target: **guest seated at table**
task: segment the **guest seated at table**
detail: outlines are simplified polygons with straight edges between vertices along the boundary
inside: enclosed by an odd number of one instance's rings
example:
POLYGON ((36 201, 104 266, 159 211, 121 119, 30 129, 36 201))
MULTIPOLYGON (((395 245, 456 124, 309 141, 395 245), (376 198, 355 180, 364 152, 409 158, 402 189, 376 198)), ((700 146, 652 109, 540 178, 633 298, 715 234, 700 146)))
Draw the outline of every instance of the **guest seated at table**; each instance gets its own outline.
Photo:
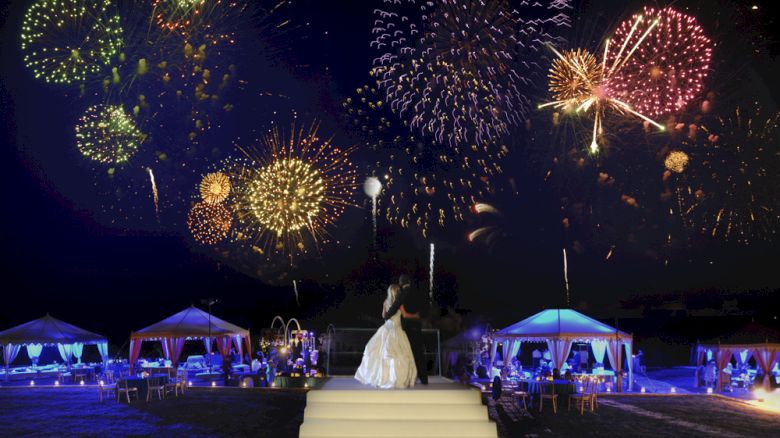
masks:
POLYGON ((552 371, 553 380, 560 380, 562 376, 560 371, 558 368, 554 368, 552 371))
POLYGON ((566 372, 564 374, 564 380, 566 380, 570 382, 573 382, 574 380, 571 370, 566 370, 566 372))

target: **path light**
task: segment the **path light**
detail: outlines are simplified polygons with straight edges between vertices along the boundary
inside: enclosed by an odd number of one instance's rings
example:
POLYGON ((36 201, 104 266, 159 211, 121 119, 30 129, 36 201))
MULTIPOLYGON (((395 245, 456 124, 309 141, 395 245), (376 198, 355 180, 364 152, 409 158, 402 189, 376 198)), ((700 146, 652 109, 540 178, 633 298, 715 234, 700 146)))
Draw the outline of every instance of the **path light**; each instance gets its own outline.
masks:
POLYGON ((243 388, 246 388, 247 386, 246 382, 242 382, 241 385, 243 388))
POLYGON ((606 390, 606 392, 611 392, 611 388, 609 387, 607 387, 606 390))
POLYGON ((216 382, 214 381, 212 381, 211 384, 212 387, 216 387, 216 382))
POLYGON ((640 392, 642 393, 646 393, 646 389, 645 387, 641 387, 640 392))
POLYGON ((670 392, 672 393, 676 393, 676 389, 675 387, 671 387, 670 392))
POLYGON ((188 386, 190 387, 194 386, 193 385, 192 381, 188 381, 188 386))
POLYGON ((79 384, 81 385, 79 386, 84 386, 85 383, 84 380, 81 380, 79 384))
POLYGON ((713 393, 713 389, 710 387, 708 387, 707 390, 707 394, 711 394, 713 393))
POLYGON ((35 384, 34 380, 31 380, 30 382, 30 386, 35 386, 35 384))
POLYGON ((56 386, 60 386, 60 382, 58 380, 54 382, 55 387, 56 386))
POLYGON ((304 386, 306 388, 308 388, 308 383, 305 383, 304 386))
POLYGON ((103 386, 104 385, 104 381, 102 380, 100 380, 99 383, 100 386, 103 386))

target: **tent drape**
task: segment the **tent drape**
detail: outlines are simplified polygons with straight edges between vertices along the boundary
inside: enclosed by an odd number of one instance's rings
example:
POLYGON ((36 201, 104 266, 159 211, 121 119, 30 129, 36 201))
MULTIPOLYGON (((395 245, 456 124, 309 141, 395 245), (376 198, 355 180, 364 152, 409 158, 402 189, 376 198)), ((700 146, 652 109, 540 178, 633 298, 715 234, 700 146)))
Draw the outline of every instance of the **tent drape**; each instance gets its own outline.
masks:
POLYGON ((209 338, 207 337, 203 339, 204 345, 206 349, 208 358, 209 357, 211 357, 212 351, 213 342, 214 342, 213 338, 209 338))
POLYGON ((522 340, 516 339, 511 341, 511 346, 509 350, 509 353, 506 360, 511 362, 512 359, 516 357, 520 350, 522 340))
POLYGON ((142 340, 131 339, 130 343, 129 352, 129 357, 130 373, 133 373, 136 361, 137 361, 140 354, 142 340))
POLYGON ((751 356, 750 351, 749 349, 744 349, 739 352, 738 356, 739 364, 741 365, 745 363, 747 363, 751 356))
POLYGON ((551 355, 551 359, 554 365, 554 368, 558 368, 560 370, 563 364, 568 357, 572 346, 572 341, 568 340, 546 340, 551 355))
POLYGON ((251 340, 249 335, 247 335, 244 339, 246 351, 246 355, 247 353, 249 360, 250 365, 252 361, 252 355, 251 340))
POLYGON ((33 364, 33 365, 37 365, 40 356, 43 348, 43 345, 39 343, 35 344, 27 344, 26 347, 28 356, 33 364))
POLYGON ((497 349, 498 347, 499 341, 495 340, 492 343, 491 347, 490 358, 490 364, 489 366, 491 369, 495 361, 495 357, 497 353, 497 349))
POLYGON ((164 338, 161 340, 165 356, 166 359, 171 361, 174 367, 178 364, 186 339, 184 338, 177 338, 171 337, 169 338, 164 338))
POLYGON ((613 369, 614 370, 617 382, 617 390, 620 391, 622 390, 622 347, 621 349, 622 341, 613 339, 608 341, 606 350, 608 358, 613 369))
MULTIPOLYGON (((3 346, 3 356, 6 369, 8 369, 17 356, 21 346, 8 343, 3 346)), ((8 378, 8 373, 6 373, 6 378, 8 378)))
POLYGON ((607 346, 607 341, 601 340, 595 340, 590 343, 595 359, 596 363, 603 364, 607 346))
POLYGON ((627 342, 623 344, 625 348, 626 352, 627 363, 628 373, 628 386, 629 390, 632 390, 633 384, 633 365, 632 344, 627 342))
POLYGON ((718 369, 718 373, 717 390, 721 392, 724 378, 724 369, 729 362, 731 358, 732 354, 731 350, 727 348, 722 348, 717 351, 716 358, 716 364, 718 369))
POLYGON ((78 342, 72 344, 72 350, 73 356, 75 356, 77 360, 77 363, 81 363, 81 359, 83 351, 83 346, 85 345, 82 343, 78 343, 78 342))
POLYGON ((72 344, 57 344, 58 350, 64 362, 70 365, 72 361, 73 353, 73 348, 72 344))
POLYGON ((102 360, 102 362, 107 363, 109 359, 108 347, 108 343, 106 342, 101 342, 96 344, 98 350, 102 360))
POLYGON ((239 362, 242 363, 244 362, 244 358, 243 351, 241 335, 235 335, 235 336, 231 338, 234 347, 238 353, 239 355, 239 362))
POLYGON ((780 349, 768 348, 757 349, 754 350, 753 355, 758 365, 763 372, 764 377, 762 382, 765 389, 769 389, 770 384, 769 379, 776 360, 780 349))
POLYGON ((231 342, 230 337, 219 337, 216 339, 218 350, 222 357, 228 356, 230 352, 231 342))

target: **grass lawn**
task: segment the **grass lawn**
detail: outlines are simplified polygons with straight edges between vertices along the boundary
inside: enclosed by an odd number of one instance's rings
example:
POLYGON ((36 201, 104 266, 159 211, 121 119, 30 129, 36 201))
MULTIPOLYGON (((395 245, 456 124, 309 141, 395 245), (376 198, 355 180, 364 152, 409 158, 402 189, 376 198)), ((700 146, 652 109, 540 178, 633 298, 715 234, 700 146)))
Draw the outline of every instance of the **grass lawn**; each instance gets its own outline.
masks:
POLYGON ((535 409, 524 415, 507 399, 503 398, 497 403, 490 401, 488 406, 491 418, 497 421, 500 435, 506 437, 558 436, 563 437, 583 436, 602 437, 650 437, 657 438, 661 436, 700 437, 725 436, 736 437, 761 437, 780 436, 780 415, 762 412, 734 401, 698 395, 687 396, 645 397, 641 396, 601 397, 598 410, 593 415, 587 412, 582 416, 574 410, 567 412, 564 404, 555 415, 548 400, 541 414, 535 409))
POLYGON ((112 401, 102 404, 98 403, 97 389, 93 388, 6 388, 0 390, 0 422, 3 426, 1 436, 189 436, 197 437, 216 436, 258 436, 295 437, 302 422, 306 396, 304 391, 222 389, 197 388, 189 390, 184 397, 154 400, 150 403, 133 401, 131 405, 112 401))
MULTIPOLYGON (((306 396, 304 391, 221 389, 199 388, 191 389, 186 396, 161 401, 124 403, 98 403, 96 388, 20 388, 0 388, 0 422, 3 436, 212 436, 238 437, 245 436, 296 437, 302 420, 306 396)), ((761 437, 780 436, 780 415, 762 412, 736 402, 708 396, 690 395, 686 396, 623 396, 601 397, 598 412, 581 416, 577 411, 567 412, 563 403, 558 414, 554 414, 548 402, 541 414, 535 409, 524 415, 506 396, 497 403, 488 401, 490 417, 497 422, 499 435, 503 437, 653 437, 667 436, 698 437, 727 436, 761 437)))

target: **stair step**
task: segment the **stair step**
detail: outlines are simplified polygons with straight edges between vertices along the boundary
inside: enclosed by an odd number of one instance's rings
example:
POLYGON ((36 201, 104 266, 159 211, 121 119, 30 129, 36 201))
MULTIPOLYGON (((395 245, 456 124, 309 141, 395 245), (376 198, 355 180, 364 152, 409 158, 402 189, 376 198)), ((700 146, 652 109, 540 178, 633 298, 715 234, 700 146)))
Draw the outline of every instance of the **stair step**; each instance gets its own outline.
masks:
POLYGON ((341 420, 427 420, 434 419, 438 421, 488 421, 487 409, 481 404, 411 404, 389 403, 325 403, 308 400, 304 415, 304 422, 318 419, 341 420))
POLYGON ((307 394, 307 403, 353 403, 358 402, 364 404, 429 404, 452 405, 463 404, 470 405, 477 404, 481 405, 481 393, 475 389, 460 389, 456 390, 336 390, 312 391, 307 394))
POLYGON ((421 438, 452 437, 456 438, 465 437, 475 438, 488 437, 494 438, 498 435, 495 423, 484 421, 433 421, 405 420, 401 421, 377 420, 337 420, 308 419, 300 426, 300 438, 360 437, 381 438, 392 437, 421 438))

